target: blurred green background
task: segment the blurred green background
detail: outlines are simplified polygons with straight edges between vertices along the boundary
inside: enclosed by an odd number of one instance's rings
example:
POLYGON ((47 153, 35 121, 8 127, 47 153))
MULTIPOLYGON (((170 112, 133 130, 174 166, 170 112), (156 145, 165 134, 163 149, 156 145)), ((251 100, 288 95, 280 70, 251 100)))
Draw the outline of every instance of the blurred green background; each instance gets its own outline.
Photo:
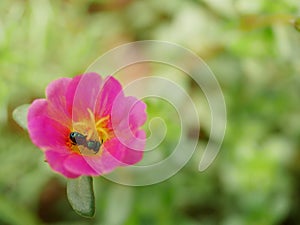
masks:
MULTIPOLYGON (((65 225, 120 225, 150 225, 163 224, 195 225, 202 224, 243 225, 300 224, 300 87, 300 34, 291 23, 300 13, 300 3, 296 0, 223 0, 151 0, 147 1, 129 0, 76 1, 66 0, 0 0, 0 220, 0 225, 35 225, 42 224, 65 225), (33 99, 43 97, 46 84, 59 77, 68 76, 72 77, 83 72, 96 58, 110 49, 124 43, 149 39, 171 41, 190 49, 205 60, 220 82, 226 101, 228 116, 226 135, 221 151, 211 167, 201 174, 197 169, 202 152, 198 151, 181 171, 167 181, 147 187, 128 187, 119 185, 100 177, 95 179, 97 213, 94 219, 82 218, 72 211, 65 194, 66 179, 52 172, 43 160, 43 154, 30 141, 27 133, 12 120, 12 110, 21 104, 30 103, 33 99)), ((156 116, 166 117, 168 129, 167 140, 163 146, 166 154, 178 137, 178 128, 172 122, 169 105, 148 99, 149 118, 156 116)), ((210 128, 208 107, 202 107, 203 93, 195 89, 188 76, 177 78, 199 104, 201 130, 199 146, 205 146, 210 128)), ((167 72, 159 66, 147 68, 148 75, 167 72)))

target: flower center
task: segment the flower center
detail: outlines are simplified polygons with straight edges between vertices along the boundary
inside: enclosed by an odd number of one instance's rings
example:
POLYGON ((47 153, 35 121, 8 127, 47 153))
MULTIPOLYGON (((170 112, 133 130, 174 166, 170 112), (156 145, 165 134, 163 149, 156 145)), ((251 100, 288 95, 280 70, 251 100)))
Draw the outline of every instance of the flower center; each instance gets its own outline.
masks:
POLYGON ((70 140, 69 145, 73 151, 83 155, 93 155, 102 153, 102 144, 107 140, 113 135, 112 129, 109 126, 109 119, 110 119, 109 115, 98 119, 96 119, 93 113, 90 109, 87 109, 89 116, 86 120, 77 122, 73 122, 73 128, 70 134, 70 140))

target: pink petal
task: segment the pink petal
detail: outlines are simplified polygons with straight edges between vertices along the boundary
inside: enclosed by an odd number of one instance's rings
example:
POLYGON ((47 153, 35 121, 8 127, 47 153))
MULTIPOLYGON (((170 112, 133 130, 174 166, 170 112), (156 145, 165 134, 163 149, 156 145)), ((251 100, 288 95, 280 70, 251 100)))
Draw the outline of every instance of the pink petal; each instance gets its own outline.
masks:
MULTIPOLYGON (((103 147, 103 151, 101 155, 91 156, 86 156, 84 157, 87 163, 100 175, 108 173, 120 166, 125 166, 132 165, 138 162, 142 159, 143 154, 143 150, 145 146, 145 136, 146 138, 145 132, 142 130, 136 132, 136 137, 144 140, 143 145, 138 146, 140 147, 139 151, 129 148, 125 146, 116 138, 106 141, 103 147)), ((133 145, 135 143, 130 143, 133 145)))
POLYGON ((49 84, 46 90, 46 97, 48 101, 49 105, 49 113, 50 117, 54 118, 65 126, 70 128, 71 124, 71 113, 68 111, 66 101, 66 94, 67 88, 71 82, 72 78, 61 78, 59 79, 54 81, 49 84))
POLYGON ((49 109, 48 102, 42 99, 38 99, 33 102, 29 109, 28 114, 28 131, 31 139, 35 145, 41 148, 52 148, 64 146, 66 145, 66 137, 68 137, 69 129, 57 121, 49 117, 49 109))
POLYGON ((123 132, 128 132, 130 128, 133 132, 135 130, 144 124, 147 118, 145 110, 146 110, 146 104, 143 102, 135 98, 136 97, 128 96, 130 97, 118 98, 116 101, 112 111, 112 118, 113 128, 116 129, 123 130, 123 132))
POLYGON ((130 165, 134 164, 138 162, 142 159, 143 153, 144 147, 145 149, 145 136, 146 138, 145 132, 142 130, 136 132, 135 136, 131 139, 124 142, 118 138, 114 138, 105 142, 104 146, 105 148, 111 155, 113 157, 117 160, 122 164, 130 165))
MULTIPOLYGON (((128 141, 127 143, 125 143, 126 146, 130 146, 125 153, 124 157, 122 161, 129 165, 132 165, 137 163, 142 160, 143 155, 145 147, 146 138, 146 134, 144 130, 140 130, 135 133, 135 138, 132 139, 130 145, 129 145, 128 141)), ((124 145, 124 143, 122 144, 124 145)))
POLYGON ((133 97, 118 97, 116 100, 112 110, 111 117, 111 125, 115 135, 119 140, 121 142, 127 146, 129 146, 133 149, 137 150, 142 149, 138 146, 143 146, 145 141, 136 137, 135 133, 139 128, 139 127, 145 123, 146 119, 146 114, 145 110, 146 108, 146 104, 139 100, 133 97), (131 143, 135 143, 134 147, 131 143))
MULTIPOLYGON (((147 118, 146 111, 146 107, 147 105, 142 101, 136 101, 136 99, 134 98, 135 100, 130 100, 134 102, 133 104, 132 102, 132 107, 130 111, 130 117, 129 115, 130 124, 134 125, 132 126, 137 128, 141 126, 145 123, 147 118)), ((132 96, 131 98, 133 98, 132 96)))
POLYGON ((81 155, 77 154, 72 154, 64 161, 65 167, 70 171, 76 174, 79 174, 87 176, 95 176, 99 174, 87 163, 85 158, 81 155))
POLYGON ((45 152, 46 159, 50 166, 53 170, 60 173, 69 178, 76 178, 80 176, 82 174, 78 173, 74 173, 65 168, 65 161, 70 155, 71 154, 61 151, 61 152, 50 150, 49 150, 45 152))
POLYGON ((66 101, 67 109, 70 115, 72 115, 73 105, 74 98, 77 87, 79 82, 80 82, 81 76, 81 75, 74 77, 71 81, 67 88, 66 93, 66 101))
POLYGON ((85 119, 89 117, 88 109, 90 109, 93 113, 94 111, 97 97, 100 91, 100 86, 102 81, 100 76, 96 73, 87 73, 80 76, 74 78, 68 87, 66 95, 68 108, 72 108, 72 117, 74 121, 79 121, 85 119))
POLYGON ((97 155, 92 157, 88 156, 86 156, 84 157, 86 161, 97 173, 99 175, 105 174, 110 172, 120 165, 122 165, 122 163, 115 159, 111 154, 106 151, 103 151, 101 155, 97 155))
POLYGON ((28 126, 29 134, 34 144, 46 151, 45 156, 51 168, 69 178, 75 178, 81 175, 94 176, 104 174, 112 171, 117 167, 135 164, 142 159, 146 136, 144 131, 138 129, 146 122, 146 105, 142 102, 133 97, 125 97, 120 84, 117 80, 112 77, 108 77, 103 84, 101 77, 95 73, 88 73, 71 79, 67 78, 59 79, 51 83, 47 88, 46 92, 47 100, 43 99, 34 101, 29 109, 28 116, 28 126), (97 119, 110 114, 111 120, 109 126, 113 125, 114 132, 116 136, 112 139, 106 141, 103 145, 101 154, 93 156, 84 156, 71 152, 67 145, 69 141, 69 135, 72 124, 72 121, 84 121, 90 118, 88 109, 95 113, 97 119))
POLYGON ((122 88, 120 83, 114 78, 114 77, 110 76, 105 79, 105 80, 98 97, 97 100, 95 112, 95 115, 100 118, 110 114, 112 106, 116 97, 119 95, 123 96, 122 88))

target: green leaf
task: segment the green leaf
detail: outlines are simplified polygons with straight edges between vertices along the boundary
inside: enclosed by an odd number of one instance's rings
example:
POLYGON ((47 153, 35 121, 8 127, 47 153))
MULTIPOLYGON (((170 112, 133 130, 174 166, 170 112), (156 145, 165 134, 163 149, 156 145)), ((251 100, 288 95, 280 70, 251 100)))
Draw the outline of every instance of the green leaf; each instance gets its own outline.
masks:
POLYGON ((93 188, 93 181, 92 177, 89 177, 83 176, 76 179, 70 179, 67 184, 67 193, 68 199, 71 205, 75 212, 84 217, 93 217, 95 213, 95 200, 93 188))
POLYGON ((27 130, 27 117, 28 111, 30 104, 25 104, 20 106, 15 109, 14 110, 12 114, 13 118, 19 126, 20 126, 24 129, 27 130))

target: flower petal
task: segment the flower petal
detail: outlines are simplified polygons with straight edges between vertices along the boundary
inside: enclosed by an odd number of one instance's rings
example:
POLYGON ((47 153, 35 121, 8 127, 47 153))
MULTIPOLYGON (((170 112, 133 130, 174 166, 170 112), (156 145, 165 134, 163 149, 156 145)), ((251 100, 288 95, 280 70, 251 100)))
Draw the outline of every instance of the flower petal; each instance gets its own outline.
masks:
POLYGON ((136 129, 144 124, 147 118, 145 110, 146 110, 146 104, 143 102, 135 98, 135 97, 130 96, 124 98, 116 103, 116 108, 113 108, 112 116, 113 120, 113 125, 117 124, 117 126, 113 128, 121 130, 125 130, 125 131, 130 128, 133 131, 137 130, 136 129), (118 105, 123 105, 123 108, 122 106, 118 105))
POLYGON ((73 79, 69 78, 61 78, 54 81, 49 84, 46 90, 46 97, 48 101, 49 105, 49 113, 51 117, 68 127, 72 126, 71 125, 71 111, 68 111, 66 101, 66 94, 67 88, 73 79))
POLYGON ((69 178, 76 178, 80 176, 82 174, 78 173, 75 173, 71 172, 65 168, 65 161, 70 155, 71 154, 61 151, 60 152, 58 151, 49 150, 45 152, 46 159, 52 169, 60 173, 69 178))
MULTIPOLYGON (((141 126, 146 122, 147 118, 146 109, 147 105, 142 101, 138 100, 138 101, 135 100, 130 111, 130 119, 129 117, 130 122, 133 126, 137 128, 141 126)), ((133 98, 132 96, 131 98, 133 98)))
POLYGON ((47 99, 40 99, 33 102, 29 109, 28 116, 28 126, 29 134, 34 144, 44 150, 46 158, 51 168, 69 178, 75 178, 82 175, 93 176, 104 174, 112 171, 117 167, 131 165, 138 162, 142 159, 145 146, 146 136, 144 131, 138 129, 146 122, 146 105, 142 102, 133 97, 125 97, 120 84, 114 77, 107 77, 103 83, 101 77, 95 73, 88 73, 76 77, 72 79, 68 78, 62 78, 52 82, 47 88, 46 93, 47 99), (100 119, 105 116, 109 115, 110 119, 108 123, 109 128, 113 128, 114 135, 110 139, 106 140, 101 149, 101 154, 93 155, 82 155, 78 153, 72 152, 68 145, 70 131, 77 121, 80 126, 86 123, 89 128, 90 111, 95 114, 96 119, 100 119))
POLYGON ((105 149, 117 160, 122 164, 131 165, 136 163, 140 161, 141 160, 143 155, 143 151, 145 147, 145 138, 146 136, 144 131, 140 130, 135 133, 135 137, 129 139, 124 142, 118 138, 114 138, 108 141, 104 144, 105 149))
POLYGON ((87 163, 100 175, 108 173, 115 169, 115 168, 125 164, 119 161, 114 157, 107 151, 104 150, 101 155, 97 155, 92 157, 88 156, 86 156, 84 157, 87 163))
POLYGON ((37 146, 41 148, 52 148, 64 146, 66 145, 66 137, 68 137, 69 129, 54 119, 50 118, 49 113, 49 109, 48 102, 42 99, 38 99, 33 102, 29 109, 28 114, 28 131, 31 139, 33 143, 37 146))
POLYGON ((108 76, 105 80, 98 97, 97 100, 95 112, 95 115, 100 118, 109 115, 111 112, 112 107, 115 99, 118 95, 123 96, 124 96, 122 90, 121 84, 113 77, 112 76, 108 76))
POLYGON ((115 136, 124 144, 129 147, 138 150, 142 148, 138 147, 134 147, 131 143, 133 143, 137 146, 144 146, 145 141, 140 139, 136 137, 135 133, 139 128, 139 127, 145 123, 146 119, 146 114, 145 110, 146 108, 146 104, 139 100, 133 97, 120 97, 118 96, 113 107, 111 117, 111 126, 114 131, 115 136))
POLYGON ((64 162, 66 168, 70 171, 76 174, 79 174, 87 176, 95 176, 99 174, 88 164, 86 160, 82 155, 76 154, 71 154, 64 162))
POLYGON ((66 103, 68 112, 72 115, 73 105, 74 98, 77 87, 79 82, 80 82, 81 77, 80 75, 75 77, 74 77, 69 84, 67 88, 65 96, 66 96, 66 103))
POLYGON ((100 76, 96 73, 87 73, 77 77, 75 77, 68 87, 67 94, 67 98, 68 106, 72 105, 72 115, 73 121, 80 121, 90 117, 88 110, 89 108, 93 113, 94 111, 97 97, 100 91, 100 87, 102 80, 100 76))

